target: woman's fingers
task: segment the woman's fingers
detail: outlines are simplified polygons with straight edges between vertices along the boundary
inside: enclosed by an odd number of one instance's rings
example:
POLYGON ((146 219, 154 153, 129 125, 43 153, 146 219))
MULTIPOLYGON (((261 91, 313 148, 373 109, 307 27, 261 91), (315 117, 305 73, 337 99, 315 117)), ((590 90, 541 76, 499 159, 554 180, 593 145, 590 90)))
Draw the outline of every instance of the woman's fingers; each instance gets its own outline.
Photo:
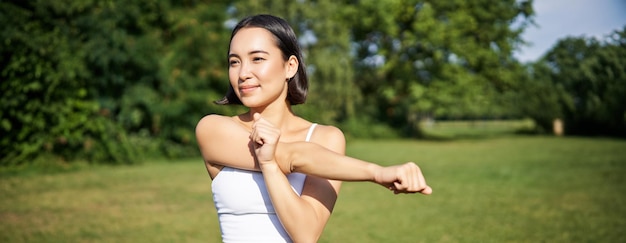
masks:
POLYGON ((269 143, 273 144, 277 143, 278 139, 280 136, 280 131, 276 128, 268 121, 262 118, 260 114, 254 112, 253 116, 254 122, 252 126, 251 139, 255 142, 262 145, 262 144, 269 143))
POLYGON ((253 118, 255 122, 261 119, 262 118, 260 114, 258 113, 254 113, 253 116, 253 118))
POLYGON ((426 189, 425 187, 422 191, 419 192, 426 195, 428 195, 432 194, 433 191, 431 187, 427 186, 426 185, 426 189))
POLYGON ((252 125, 252 130, 250 136, 251 141, 255 143, 255 154, 257 158, 260 162, 270 161, 274 159, 274 155, 277 143, 278 143, 280 135, 280 130, 275 127, 268 121, 264 119, 256 112, 253 116, 254 121, 252 125))
POLYGON ((409 162, 397 167, 397 176, 396 180, 393 184, 392 190, 397 194, 400 193, 414 193, 418 192, 427 195, 432 193, 432 189, 427 185, 424 177, 422 173, 420 168, 413 162, 409 162))

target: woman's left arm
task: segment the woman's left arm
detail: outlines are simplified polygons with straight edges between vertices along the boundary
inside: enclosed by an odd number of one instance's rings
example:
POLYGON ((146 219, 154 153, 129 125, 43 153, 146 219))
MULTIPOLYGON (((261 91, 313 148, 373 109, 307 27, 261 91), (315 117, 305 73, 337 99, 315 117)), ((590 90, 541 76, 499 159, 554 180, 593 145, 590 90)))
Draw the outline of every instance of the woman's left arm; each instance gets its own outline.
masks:
MULTIPOLYGON (((284 172, 279 167, 276 163, 265 163, 260 166, 274 208, 282 224, 294 242, 315 242, 319 239, 335 205, 340 187, 342 181, 330 180, 308 175, 305 181, 301 196, 298 196, 291 187, 284 172)), ((312 140, 325 148, 342 155, 345 154, 345 139, 343 133, 337 128, 330 126, 318 126, 312 140)), ((273 135, 264 134, 263 137, 272 137, 281 135, 275 130, 273 135)), ((263 156, 262 154, 257 151, 257 156, 263 156)))

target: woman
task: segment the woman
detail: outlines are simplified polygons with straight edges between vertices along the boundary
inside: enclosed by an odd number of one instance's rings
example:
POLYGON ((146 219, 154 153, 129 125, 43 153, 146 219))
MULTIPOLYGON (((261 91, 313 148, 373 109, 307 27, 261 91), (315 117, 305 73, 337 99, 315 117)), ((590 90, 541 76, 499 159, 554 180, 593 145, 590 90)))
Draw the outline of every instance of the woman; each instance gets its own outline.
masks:
POLYGON ((241 104, 249 108, 248 112, 232 117, 209 115, 201 119, 196 128, 196 134, 200 149, 212 182, 212 190, 224 242, 314 242, 318 240, 335 204, 342 181, 371 181, 382 185, 397 193, 416 193, 430 194, 432 190, 427 186, 420 170, 414 163, 385 167, 344 156, 345 142, 343 133, 335 127, 314 124, 294 114, 290 106, 304 103, 308 85, 307 77, 301 51, 292 28, 283 19, 270 15, 256 15, 242 20, 233 30, 228 54, 230 87, 227 94, 218 104, 241 104))

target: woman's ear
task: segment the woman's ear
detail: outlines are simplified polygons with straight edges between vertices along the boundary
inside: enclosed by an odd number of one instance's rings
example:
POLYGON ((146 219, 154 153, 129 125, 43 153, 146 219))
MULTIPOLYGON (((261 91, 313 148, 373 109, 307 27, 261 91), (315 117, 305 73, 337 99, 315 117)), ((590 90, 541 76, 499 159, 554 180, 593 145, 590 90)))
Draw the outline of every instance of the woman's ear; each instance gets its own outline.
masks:
POLYGON ((298 71, 299 63, 298 59, 293 55, 291 55, 285 64, 286 72, 286 80, 288 80, 294 77, 298 71))

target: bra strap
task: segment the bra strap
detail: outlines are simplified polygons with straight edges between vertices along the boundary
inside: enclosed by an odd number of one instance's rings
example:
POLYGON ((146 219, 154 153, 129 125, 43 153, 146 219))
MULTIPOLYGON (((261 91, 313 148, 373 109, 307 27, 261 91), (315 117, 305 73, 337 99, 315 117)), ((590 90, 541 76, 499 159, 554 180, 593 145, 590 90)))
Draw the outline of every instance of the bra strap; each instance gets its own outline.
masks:
POLYGON ((307 142, 309 142, 310 139, 316 126, 317 126, 317 123, 313 123, 309 129, 305 140, 307 142))

